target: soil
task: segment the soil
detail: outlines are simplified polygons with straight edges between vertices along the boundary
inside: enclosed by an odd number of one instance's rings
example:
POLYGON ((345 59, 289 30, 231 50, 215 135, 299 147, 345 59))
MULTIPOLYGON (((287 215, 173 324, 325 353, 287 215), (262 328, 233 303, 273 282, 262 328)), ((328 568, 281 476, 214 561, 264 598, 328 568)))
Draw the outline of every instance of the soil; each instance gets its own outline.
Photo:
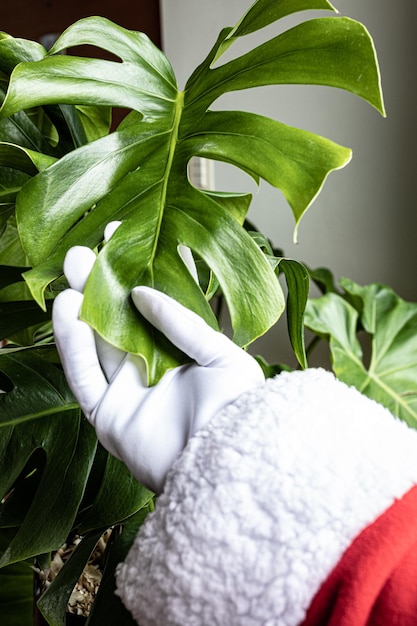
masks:
MULTIPOLYGON (((78 616, 87 618, 90 612, 102 578, 102 567, 103 557, 111 532, 110 528, 99 540, 90 558, 72 592, 67 607, 67 613, 71 616, 78 616)), ((40 594, 45 591, 58 574, 73 551, 81 540, 81 536, 76 536, 70 544, 65 544, 58 549, 52 556, 50 567, 46 570, 35 569, 38 578, 40 589, 40 594)), ((75 620, 68 619, 68 623, 79 623, 75 620)))

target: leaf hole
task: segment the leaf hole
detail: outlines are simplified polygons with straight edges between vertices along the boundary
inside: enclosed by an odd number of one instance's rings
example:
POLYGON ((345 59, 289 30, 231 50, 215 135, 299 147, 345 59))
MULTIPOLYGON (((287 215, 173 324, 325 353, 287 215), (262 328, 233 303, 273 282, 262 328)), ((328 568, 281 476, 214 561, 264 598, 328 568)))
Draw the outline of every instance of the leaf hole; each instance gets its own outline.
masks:
POLYGON ((368 370, 370 366, 372 355, 372 336, 363 330, 359 330, 357 337, 362 349, 362 360, 365 367, 368 370))
POLYGON ((0 393, 7 393, 11 392, 14 388, 14 385, 12 381, 4 372, 0 371, 0 393))
POLYGON ((24 466, 19 475, 3 496, 0 502, 0 516, 4 521, 9 520, 12 525, 20 525, 24 520, 25 516, 31 505, 42 477, 43 470, 46 464, 46 452, 41 448, 37 448, 33 452, 24 466))

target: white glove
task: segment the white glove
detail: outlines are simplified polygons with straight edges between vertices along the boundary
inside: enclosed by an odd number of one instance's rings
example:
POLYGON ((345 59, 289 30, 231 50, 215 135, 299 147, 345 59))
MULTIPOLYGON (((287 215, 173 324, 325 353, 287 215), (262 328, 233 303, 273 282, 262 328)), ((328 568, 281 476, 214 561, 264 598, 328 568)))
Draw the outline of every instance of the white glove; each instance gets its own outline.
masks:
POLYGON ((147 386, 144 360, 140 357, 120 351, 103 341, 79 316, 84 286, 96 258, 90 248, 74 247, 68 253, 63 267, 71 288, 58 295, 53 306, 53 324, 57 346, 69 385, 87 418, 92 423, 103 446, 110 452, 125 463, 137 480, 156 493, 161 493, 168 471, 192 435, 207 423, 221 409, 249 389, 262 385, 264 378, 261 368, 253 358, 222 334, 209 327, 204 320, 166 295, 148 287, 137 287, 132 290, 132 299, 139 312, 174 344, 195 362, 178 367, 165 374, 160 382, 152 388, 147 386))

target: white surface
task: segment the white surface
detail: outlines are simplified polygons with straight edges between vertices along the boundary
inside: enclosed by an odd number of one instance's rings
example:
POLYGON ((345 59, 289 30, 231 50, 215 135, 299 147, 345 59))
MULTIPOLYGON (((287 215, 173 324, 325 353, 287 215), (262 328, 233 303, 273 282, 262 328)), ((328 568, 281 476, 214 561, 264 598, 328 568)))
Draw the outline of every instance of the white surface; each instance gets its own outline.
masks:
POLYGON ((354 537, 417 482, 417 433, 390 415, 386 409, 338 381, 323 369, 278 375, 264 386, 245 394, 214 417, 212 421, 192 438, 169 474, 164 491, 157 502, 155 512, 146 519, 118 576, 119 594, 141 626, 296 626, 300 624, 313 597, 354 537))

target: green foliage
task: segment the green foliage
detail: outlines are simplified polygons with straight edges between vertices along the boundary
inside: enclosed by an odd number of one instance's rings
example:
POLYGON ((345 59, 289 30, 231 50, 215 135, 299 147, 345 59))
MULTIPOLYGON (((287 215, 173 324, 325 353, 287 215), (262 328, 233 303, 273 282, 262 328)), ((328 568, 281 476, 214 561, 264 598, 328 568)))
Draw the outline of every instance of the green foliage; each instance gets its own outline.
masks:
MULTIPOLYGON (((32 269, 23 274, 35 300, 45 308, 44 289, 61 274, 64 255, 74 243, 95 247, 101 243, 105 224, 116 218, 123 222, 112 240, 103 248, 86 287, 82 316, 105 338, 118 347, 144 356, 153 383, 179 356, 156 337, 130 304, 130 290, 139 283, 163 290, 203 316, 210 325, 217 325, 205 293, 196 285, 177 250, 180 244, 186 245, 209 266, 220 285, 230 312, 235 341, 244 347, 269 329, 277 320, 285 307, 280 285, 265 256, 242 227, 248 206, 245 197, 206 193, 191 186, 186 172, 192 156, 202 156, 231 163, 258 181, 261 177, 284 193, 293 212, 296 225, 319 192, 328 174, 349 162, 351 151, 326 139, 255 114, 210 110, 211 105, 226 92, 266 85, 292 83, 326 85, 346 89, 370 102, 383 113, 378 71, 372 41, 363 26, 347 18, 328 17, 306 21, 241 56, 220 65, 221 55, 240 37, 263 28, 286 15, 308 8, 334 10, 328 2, 321 0, 282 2, 258 0, 234 28, 224 28, 210 53, 188 80, 184 92, 178 90, 170 62, 143 34, 126 30, 100 17, 86 18, 69 27, 48 54, 20 63, 14 68, 0 114, 3 119, 33 107, 58 107, 74 145, 54 162, 43 161, 41 145, 36 155, 26 150, 15 155, 17 166, 32 175, 16 197, 16 212, 20 238, 32 269), (114 132, 88 142, 84 122, 74 107, 120 106, 133 110, 114 132), (58 53, 85 42, 113 53, 121 62, 80 58, 58 53)), ((0 149, 10 155, 11 146, 3 144, 0 149)), ((60 139, 56 118, 52 121, 60 139)))
MULTIPOLYGON (((49 53, 39 44, 0 33, 0 328, 0 339, 8 341, 0 356, 0 420, 0 561, 5 576, 28 558, 49 565, 49 554, 76 532, 84 536, 80 545, 38 604, 50 625, 64 625, 67 598, 101 531, 116 526, 108 550, 102 586, 88 623, 92 625, 109 623, 132 624, 132 620, 113 593, 115 564, 124 558, 136 532, 152 505, 152 494, 137 483, 122 464, 102 450, 66 384, 53 343, 50 316, 54 295, 66 286, 62 273, 64 255, 72 245, 87 245, 97 252, 97 261, 86 287, 82 317, 113 345, 144 356, 152 384, 182 357, 132 309, 130 289, 138 283, 157 287, 197 312, 213 327, 219 325, 210 298, 221 295, 227 303, 236 342, 245 347, 273 326, 285 309, 280 276, 287 282, 288 333, 301 368, 306 366, 303 320, 310 280, 305 266, 276 252, 263 234, 251 231, 245 220, 251 197, 247 194, 203 191, 192 186, 187 170, 191 157, 204 157, 230 163, 258 182, 263 179, 283 193, 293 214, 296 234, 300 220, 319 193, 329 173, 349 163, 351 150, 314 134, 253 113, 210 109, 224 93, 268 85, 311 84, 342 88, 362 98, 384 114, 378 66, 372 40, 363 25, 347 18, 330 16, 307 21, 222 64, 222 56, 240 38, 264 28, 290 14, 309 9, 334 11, 328 0, 257 0, 235 26, 223 29, 209 53, 180 92, 169 60, 141 33, 129 31, 100 17, 86 18, 68 27, 49 53), (86 43, 111 52, 119 61, 82 58, 59 52, 86 43), (179 254, 179 245, 191 248, 200 275, 197 285, 179 254), (116 129, 110 131, 111 107, 127 108, 127 116, 116 129), (104 226, 115 218, 123 223, 109 242, 102 246, 104 226)), ((339 365, 345 347, 360 358, 353 336, 356 319, 382 294, 350 288, 351 303, 336 295, 350 311, 351 334, 338 350, 335 366, 344 377, 351 364, 347 358, 339 365)), ((352 359, 356 380, 370 396, 395 386, 375 365, 372 378, 352 359)), ((319 301, 308 304, 307 321, 322 335, 331 336, 339 314, 319 323, 326 306, 319 301)), ((397 344, 405 350, 413 328, 412 320, 392 341, 392 358, 397 344)), ((379 314, 389 333, 396 321, 379 314)), ((0 620, 3 625, 7 611, 0 596, 0 620)), ((413 401, 407 394, 402 405, 413 411, 413 401)), ((261 360, 266 373, 280 371, 261 360)), ((329 275, 320 277, 329 286, 329 275)))
POLYGON ((33 571, 30 562, 21 562, 9 566, 0 570, 0 617, 2 626, 17 626, 28 625, 31 623, 33 610, 33 571))
POLYGON ((341 279, 341 285, 346 293, 342 294, 331 292, 308 302, 305 317, 305 324, 319 336, 329 341, 333 369, 339 379, 357 388, 364 394, 386 406, 391 412, 407 422, 412 428, 417 426, 417 304, 404 301, 387 286, 375 284, 362 287, 347 279, 341 279), (370 356, 365 354, 359 337, 365 333, 368 339, 365 345, 370 345, 370 356))

